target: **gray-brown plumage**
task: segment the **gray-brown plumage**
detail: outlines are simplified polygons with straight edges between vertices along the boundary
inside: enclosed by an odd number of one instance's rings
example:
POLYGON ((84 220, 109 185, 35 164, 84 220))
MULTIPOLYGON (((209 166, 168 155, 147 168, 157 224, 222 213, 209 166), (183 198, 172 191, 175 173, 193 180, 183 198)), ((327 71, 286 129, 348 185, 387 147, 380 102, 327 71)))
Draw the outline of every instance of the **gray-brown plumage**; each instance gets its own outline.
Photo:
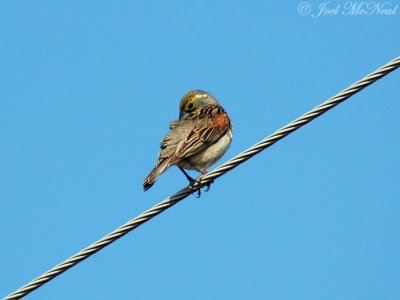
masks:
POLYGON ((162 173, 170 166, 175 165, 184 169, 193 169, 205 174, 207 168, 218 160, 227 151, 232 139, 232 126, 228 116, 222 107, 212 95, 206 92, 199 90, 193 90, 184 95, 180 103, 180 117, 178 121, 171 122, 169 132, 162 141, 160 147, 161 148, 156 165, 144 181, 143 185, 144 190, 148 190, 162 173))

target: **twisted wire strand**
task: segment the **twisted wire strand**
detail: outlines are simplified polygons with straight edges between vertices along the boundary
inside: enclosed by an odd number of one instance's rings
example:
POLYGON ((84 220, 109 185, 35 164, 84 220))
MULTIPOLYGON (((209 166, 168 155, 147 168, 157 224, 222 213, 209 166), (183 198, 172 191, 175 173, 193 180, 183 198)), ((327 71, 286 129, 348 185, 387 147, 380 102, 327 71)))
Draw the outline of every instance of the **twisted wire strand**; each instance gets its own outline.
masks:
POLYGON ((193 186, 184 188, 120 227, 64 261, 4 298, 4 300, 20 299, 75 265, 97 252, 126 234, 177 203, 202 187, 213 181, 239 165, 272 145, 278 141, 311 121, 363 89, 396 69, 400 66, 400 57, 397 57, 388 63, 336 95, 288 124, 249 148, 212 171, 199 177, 193 186))

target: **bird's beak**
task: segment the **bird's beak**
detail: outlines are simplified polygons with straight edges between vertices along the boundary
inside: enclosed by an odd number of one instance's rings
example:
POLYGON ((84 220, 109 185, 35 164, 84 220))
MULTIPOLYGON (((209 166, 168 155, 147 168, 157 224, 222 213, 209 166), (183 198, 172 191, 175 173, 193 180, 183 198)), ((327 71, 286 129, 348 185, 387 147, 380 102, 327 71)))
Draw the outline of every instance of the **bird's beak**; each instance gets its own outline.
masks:
POLYGON ((180 112, 179 116, 179 120, 186 119, 190 118, 191 114, 190 112, 180 112))

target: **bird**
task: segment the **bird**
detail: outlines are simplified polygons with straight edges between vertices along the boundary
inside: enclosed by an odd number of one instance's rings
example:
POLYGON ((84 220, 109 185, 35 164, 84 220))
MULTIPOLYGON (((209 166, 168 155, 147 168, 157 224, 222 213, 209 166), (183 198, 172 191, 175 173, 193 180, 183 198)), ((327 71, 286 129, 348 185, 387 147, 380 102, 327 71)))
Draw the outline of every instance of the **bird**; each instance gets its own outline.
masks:
MULTIPOLYGON (((191 185, 196 181, 189 176, 185 170, 195 170, 199 172, 203 175, 207 173, 206 169, 215 163, 222 157, 229 147, 233 137, 232 133, 233 127, 230 118, 224 109, 213 95, 208 92, 197 89, 188 91, 182 98, 179 105, 179 119, 171 122, 169 128, 170 130, 162 140, 160 144, 160 150, 157 161, 155 166, 143 182, 143 189, 146 191, 151 188, 161 174, 167 170, 170 166, 177 166, 189 181, 191 185)), ((200 189, 197 194, 200 196, 200 189)))

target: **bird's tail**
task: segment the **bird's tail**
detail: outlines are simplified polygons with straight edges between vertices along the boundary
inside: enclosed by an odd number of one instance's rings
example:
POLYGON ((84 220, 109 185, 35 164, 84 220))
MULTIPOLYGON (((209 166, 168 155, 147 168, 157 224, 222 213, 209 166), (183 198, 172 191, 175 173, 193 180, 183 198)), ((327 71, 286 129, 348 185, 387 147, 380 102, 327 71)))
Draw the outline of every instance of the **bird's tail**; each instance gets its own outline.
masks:
POLYGON ((164 160, 163 162, 158 163, 146 178, 143 183, 144 192, 145 191, 146 191, 151 188, 151 187, 155 182, 160 175, 168 168, 168 160, 164 160))

